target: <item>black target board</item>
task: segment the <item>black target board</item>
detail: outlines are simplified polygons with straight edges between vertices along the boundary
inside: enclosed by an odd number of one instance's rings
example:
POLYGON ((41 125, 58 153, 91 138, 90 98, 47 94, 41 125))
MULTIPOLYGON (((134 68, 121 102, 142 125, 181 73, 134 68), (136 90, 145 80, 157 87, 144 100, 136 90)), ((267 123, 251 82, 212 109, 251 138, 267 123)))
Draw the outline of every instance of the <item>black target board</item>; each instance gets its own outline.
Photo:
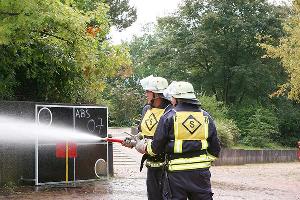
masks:
MULTIPOLYGON (((57 105, 36 105, 35 118, 37 125, 45 127, 49 127, 50 130, 57 127, 63 127, 63 130, 70 130, 71 134, 87 134, 99 137, 99 141, 77 141, 75 142, 62 139, 58 141, 50 141, 37 137, 35 148, 35 184, 39 185, 47 183, 68 182, 67 183, 79 180, 87 180, 99 177, 95 172, 95 164, 97 160, 102 159, 107 162, 107 142, 101 142, 100 139, 107 137, 107 129, 108 111, 106 107, 94 106, 79 106, 57 105)), ((105 177, 108 173, 108 166, 105 172, 101 174, 105 177)), ((61 133, 60 137, 64 138, 64 133, 61 133)), ((61 129, 54 129, 55 131, 61 129)), ((52 134, 51 132, 47 134, 52 134)))

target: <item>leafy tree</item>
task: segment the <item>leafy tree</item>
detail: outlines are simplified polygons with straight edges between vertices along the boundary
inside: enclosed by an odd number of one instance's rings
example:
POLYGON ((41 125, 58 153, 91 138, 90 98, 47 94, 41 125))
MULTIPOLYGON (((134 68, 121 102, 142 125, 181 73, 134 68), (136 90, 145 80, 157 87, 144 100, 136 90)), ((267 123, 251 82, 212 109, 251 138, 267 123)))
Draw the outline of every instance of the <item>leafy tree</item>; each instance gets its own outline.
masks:
MULTIPOLYGON (((280 44, 278 45, 270 43, 269 39, 265 44, 261 45, 266 48, 270 57, 276 58, 280 58, 286 71, 288 72, 289 76, 289 82, 285 84, 280 86, 278 91, 273 94, 274 95, 284 94, 286 90, 288 93, 288 98, 300 102, 300 61, 299 63, 300 57, 300 40, 299 36, 300 32, 300 1, 294 0, 293 3, 293 12, 292 14, 285 23, 284 30, 286 31, 286 35, 280 39, 280 44)), ((271 42, 273 39, 271 36, 271 42)))
POLYGON ((152 74, 167 77, 169 81, 174 80, 186 80, 192 82, 198 94, 204 109, 209 111, 215 119, 222 144, 226 146, 232 146, 237 142, 241 142, 247 145, 261 147, 269 147, 276 142, 283 145, 294 146, 296 140, 299 136, 299 127, 297 121, 298 108, 292 109, 290 100, 277 102, 268 96, 281 84, 287 80, 288 76, 278 59, 264 57, 266 51, 258 44, 270 38, 274 39, 270 42, 275 46, 279 44, 279 38, 285 35, 281 22, 289 15, 289 8, 282 6, 276 6, 269 4, 264 0, 245 1, 241 0, 197 0, 185 0, 176 13, 166 17, 160 18, 154 31, 147 32, 141 37, 136 37, 130 44, 130 53, 132 57, 134 69, 134 77, 138 79, 152 74), (223 104, 228 105, 229 111, 223 104))
POLYGON ((111 20, 112 24, 116 26, 118 30, 121 30, 128 27, 134 22, 135 22, 137 17, 136 12, 136 8, 135 8, 129 4, 129 0, 74 0, 75 5, 80 9, 86 11, 94 11, 99 3, 105 3, 109 5, 109 10, 107 14, 108 14, 110 20, 111 20))
POLYGON ((157 59, 151 60, 150 58, 153 51, 153 47, 157 45, 158 44, 157 37, 154 36, 150 34, 146 34, 142 37, 134 37, 134 38, 133 42, 129 43, 130 53, 133 64, 134 70, 134 77, 137 79, 141 79, 150 75, 162 76, 164 75, 159 73, 159 66, 163 65, 159 62, 162 60, 157 59))
POLYGON ((117 75, 120 70, 129 69, 130 65, 128 50, 123 46, 113 46, 107 41, 106 36, 110 28, 107 16, 108 8, 106 4, 99 3, 94 11, 84 13, 76 8, 71 6, 69 2, 63 2, 59 0, 26 0, 22 1, 14 0, 2 0, 0 3, 0 49, 1 53, 0 68, 0 90, 4 91, 0 97, 2 99, 32 100, 39 101, 82 102, 94 102, 99 101, 100 94, 103 90, 105 86, 105 79, 117 75))
POLYGON ((137 17, 135 8, 129 5, 129 0, 106 0, 106 4, 107 3, 110 5, 109 16, 111 16, 111 19, 114 25, 120 30, 121 30, 128 27, 134 22, 135 22, 137 17))
POLYGON ((135 40, 131 46, 135 47, 142 43, 141 52, 132 49, 133 57, 141 57, 135 60, 141 64, 135 66, 135 71, 150 71, 174 80, 187 80, 193 83, 197 91, 204 91, 209 95, 215 95, 218 100, 222 101, 226 104, 235 104, 250 101, 258 101, 267 99, 269 94, 276 86, 284 81, 286 77, 284 71, 276 60, 260 58, 264 55, 264 50, 260 48, 257 44, 260 40, 258 35, 271 35, 275 39, 281 37, 283 34, 280 18, 286 15, 286 9, 269 4, 264 0, 247 1, 235 0, 211 0, 207 1, 201 0, 185 0, 177 12, 172 15, 159 19, 156 31, 152 34, 148 34, 140 38, 135 40))
POLYGON ((141 86, 131 77, 125 77, 121 78, 116 78, 108 80, 108 85, 104 91, 103 97, 106 101, 110 111, 109 115, 110 119, 110 126, 134 126, 138 120, 141 120, 141 113, 144 103, 145 105, 145 100, 141 86))

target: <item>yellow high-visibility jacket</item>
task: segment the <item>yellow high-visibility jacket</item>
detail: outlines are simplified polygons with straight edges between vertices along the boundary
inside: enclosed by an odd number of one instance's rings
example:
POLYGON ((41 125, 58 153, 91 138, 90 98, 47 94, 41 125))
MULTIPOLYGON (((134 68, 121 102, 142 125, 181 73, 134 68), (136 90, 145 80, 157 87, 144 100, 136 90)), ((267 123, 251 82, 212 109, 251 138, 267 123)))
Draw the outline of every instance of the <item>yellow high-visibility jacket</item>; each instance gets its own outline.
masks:
POLYGON ((147 144, 147 151, 149 155, 155 155, 165 151, 168 156, 168 171, 192 170, 195 169, 208 168, 211 166, 211 162, 215 160, 218 156, 220 151, 220 143, 217 134, 216 128, 213 120, 207 112, 199 108, 198 105, 186 103, 182 103, 177 105, 174 109, 169 110, 165 115, 163 115, 159 123, 154 137, 152 142, 147 144))

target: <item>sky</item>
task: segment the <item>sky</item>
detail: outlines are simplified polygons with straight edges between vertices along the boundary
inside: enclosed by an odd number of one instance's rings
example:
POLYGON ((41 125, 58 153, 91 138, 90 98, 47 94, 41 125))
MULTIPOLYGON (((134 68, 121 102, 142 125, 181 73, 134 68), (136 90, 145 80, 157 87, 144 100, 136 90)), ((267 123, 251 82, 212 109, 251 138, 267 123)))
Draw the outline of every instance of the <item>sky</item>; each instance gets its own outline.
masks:
POLYGON ((122 40, 125 41, 129 41, 133 36, 134 35, 141 35, 142 31, 142 27, 147 24, 155 22, 157 17, 160 17, 165 16, 175 11, 178 6, 178 3, 182 1, 180 0, 130 0, 130 5, 136 6, 137 10, 137 19, 135 23, 134 23, 129 27, 123 31, 121 32, 114 30, 111 31, 112 42, 115 44, 119 44, 122 40))
MULTIPOLYGON (((112 29, 110 34, 112 39, 112 43, 115 44, 119 44, 123 41, 129 41, 132 39, 133 35, 141 36, 143 26, 144 26, 149 23, 153 23, 155 22, 157 17, 160 17, 165 16, 173 12, 177 9, 178 5, 182 0, 130 0, 130 5, 136 6, 137 10, 137 19, 135 23, 134 23, 129 27, 121 32, 119 32, 114 29, 112 29)), ((292 0, 268 0, 271 2, 289 2, 292 0)))

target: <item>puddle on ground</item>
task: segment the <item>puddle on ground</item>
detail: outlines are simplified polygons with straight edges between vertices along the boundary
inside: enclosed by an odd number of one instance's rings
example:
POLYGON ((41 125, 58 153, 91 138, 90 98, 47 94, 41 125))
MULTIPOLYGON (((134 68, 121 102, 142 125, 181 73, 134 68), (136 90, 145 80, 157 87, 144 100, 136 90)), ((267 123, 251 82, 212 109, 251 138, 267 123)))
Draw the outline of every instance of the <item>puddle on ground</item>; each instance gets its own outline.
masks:
POLYGON ((64 185, 60 184, 54 185, 47 185, 35 187, 35 186, 8 187, 5 187, 0 190, 0 199, 38 199, 55 199, 55 198, 67 200, 70 199, 109 199, 113 200, 126 199, 131 199, 134 197, 135 200, 140 200, 148 198, 145 193, 145 179, 118 179, 112 178, 108 180, 93 181, 76 183, 75 185, 64 185))

